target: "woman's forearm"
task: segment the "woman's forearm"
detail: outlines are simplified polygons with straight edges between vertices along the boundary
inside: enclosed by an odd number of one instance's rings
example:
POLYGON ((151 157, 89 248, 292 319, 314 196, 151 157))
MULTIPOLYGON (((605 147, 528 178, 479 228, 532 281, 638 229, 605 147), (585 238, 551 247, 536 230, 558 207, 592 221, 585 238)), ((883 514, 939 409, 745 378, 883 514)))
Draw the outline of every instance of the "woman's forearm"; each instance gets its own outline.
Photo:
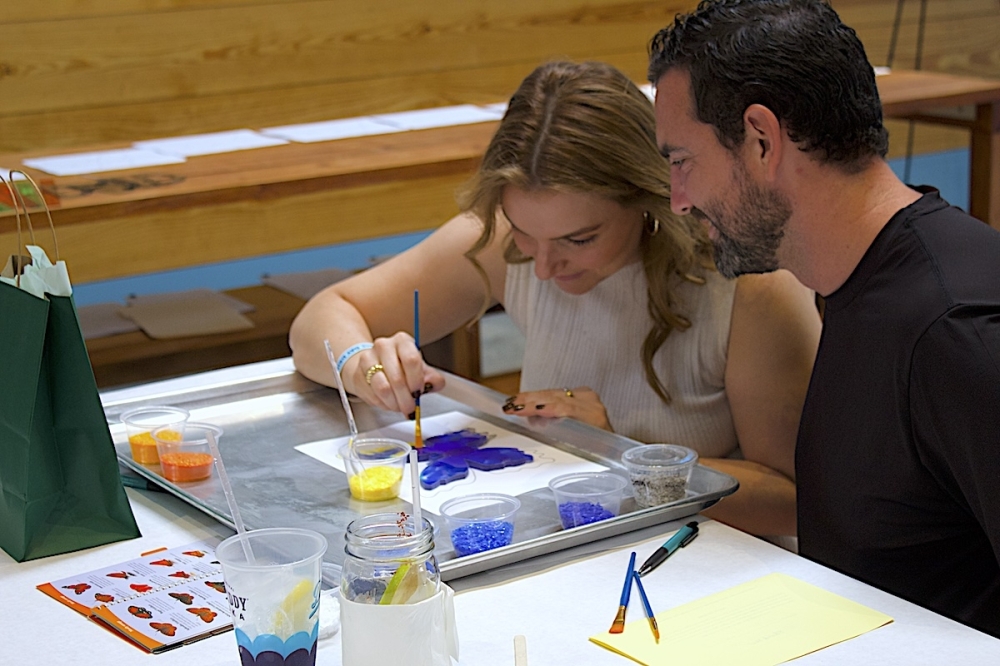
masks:
POLYGON ((724 498, 714 506, 704 511, 704 515, 749 533, 760 536, 793 536, 797 534, 796 518, 796 491, 794 483, 784 475, 760 464, 751 461, 713 458, 699 460, 701 464, 734 477, 739 481, 740 487, 734 494, 724 498))

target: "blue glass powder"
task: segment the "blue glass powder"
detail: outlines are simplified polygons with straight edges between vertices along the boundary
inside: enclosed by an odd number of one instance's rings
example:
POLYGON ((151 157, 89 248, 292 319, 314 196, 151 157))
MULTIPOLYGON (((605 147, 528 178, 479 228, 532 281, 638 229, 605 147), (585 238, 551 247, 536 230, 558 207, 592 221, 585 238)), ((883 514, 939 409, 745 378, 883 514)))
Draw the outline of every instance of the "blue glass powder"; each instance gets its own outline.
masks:
POLYGON ((472 523, 455 528, 451 533, 451 540, 457 556, 464 556, 497 548, 508 545, 512 542, 514 528, 513 523, 501 521, 488 521, 490 522, 472 523))
POLYGON ((567 502, 559 505, 558 508, 563 527, 566 529, 599 521, 614 517, 614 514, 599 504, 587 502, 567 502))

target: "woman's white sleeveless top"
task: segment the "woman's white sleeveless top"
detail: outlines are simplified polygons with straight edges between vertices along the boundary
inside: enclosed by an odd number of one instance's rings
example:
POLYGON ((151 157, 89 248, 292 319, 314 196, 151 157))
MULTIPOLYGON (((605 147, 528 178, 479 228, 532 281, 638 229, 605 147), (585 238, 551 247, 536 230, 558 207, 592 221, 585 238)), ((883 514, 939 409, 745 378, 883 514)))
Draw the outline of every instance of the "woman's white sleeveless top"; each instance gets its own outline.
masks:
POLYGON ((647 308, 647 281, 640 261, 626 266, 583 295, 569 295, 550 282, 536 279, 533 262, 507 265, 504 309, 527 338, 521 373, 521 391, 588 386, 600 395, 615 433, 646 443, 676 443, 695 449, 703 457, 730 457, 737 453, 738 444, 724 382, 735 282, 709 271, 706 285, 683 282, 676 291, 681 311, 693 324, 687 330, 671 332, 655 356, 654 364, 673 401, 666 405, 647 384, 641 356, 642 343, 652 324, 647 308))

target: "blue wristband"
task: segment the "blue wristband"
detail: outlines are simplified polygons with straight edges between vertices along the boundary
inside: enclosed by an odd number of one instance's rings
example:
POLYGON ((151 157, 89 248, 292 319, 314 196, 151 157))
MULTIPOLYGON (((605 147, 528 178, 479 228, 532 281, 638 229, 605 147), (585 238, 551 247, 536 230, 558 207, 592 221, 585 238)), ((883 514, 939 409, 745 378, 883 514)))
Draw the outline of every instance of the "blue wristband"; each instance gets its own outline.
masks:
POLYGON ((373 343, 365 342, 353 345, 342 353, 339 357, 336 363, 336 367, 338 374, 341 373, 343 367, 350 358, 362 351, 373 348, 373 343))

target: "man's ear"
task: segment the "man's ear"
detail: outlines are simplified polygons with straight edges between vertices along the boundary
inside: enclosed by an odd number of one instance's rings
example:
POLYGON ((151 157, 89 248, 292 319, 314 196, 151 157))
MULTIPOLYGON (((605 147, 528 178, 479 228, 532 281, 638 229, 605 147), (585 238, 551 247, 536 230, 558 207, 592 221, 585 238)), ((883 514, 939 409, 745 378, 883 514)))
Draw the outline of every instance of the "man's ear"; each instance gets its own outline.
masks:
POLYGON ((753 104, 748 106, 743 115, 746 135, 746 149, 749 160, 761 169, 765 177, 772 180, 776 175, 778 166, 782 158, 784 143, 782 139, 782 129, 776 115, 768 108, 760 104, 753 104))

